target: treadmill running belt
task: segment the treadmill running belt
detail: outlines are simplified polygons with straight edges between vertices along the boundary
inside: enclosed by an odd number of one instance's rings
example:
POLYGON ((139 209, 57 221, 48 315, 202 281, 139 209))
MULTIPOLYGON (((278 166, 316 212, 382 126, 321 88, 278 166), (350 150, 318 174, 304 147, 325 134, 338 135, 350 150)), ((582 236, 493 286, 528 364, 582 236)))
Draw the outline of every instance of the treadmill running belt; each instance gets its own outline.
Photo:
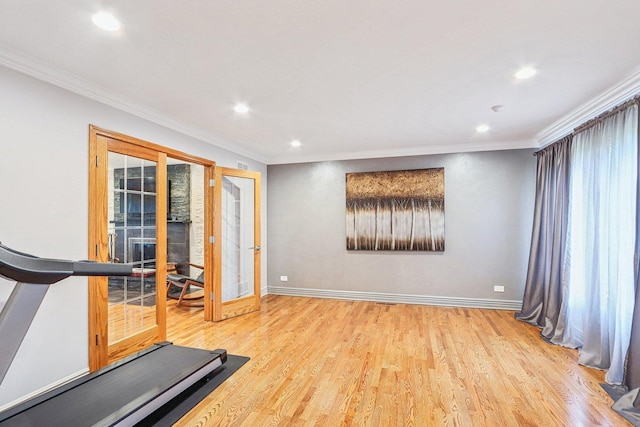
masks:
POLYGON ((167 344, 158 344, 151 348, 112 366, 95 372, 33 400, 40 402, 34 406, 30 401, 6 412, 14 415, 7 418, 0 418, 0 425, 89 426, 114 425, 167 391, 172 389, 181 391, 197 381, 222 364, 227 357, 211 351, 177 346, 167 344))

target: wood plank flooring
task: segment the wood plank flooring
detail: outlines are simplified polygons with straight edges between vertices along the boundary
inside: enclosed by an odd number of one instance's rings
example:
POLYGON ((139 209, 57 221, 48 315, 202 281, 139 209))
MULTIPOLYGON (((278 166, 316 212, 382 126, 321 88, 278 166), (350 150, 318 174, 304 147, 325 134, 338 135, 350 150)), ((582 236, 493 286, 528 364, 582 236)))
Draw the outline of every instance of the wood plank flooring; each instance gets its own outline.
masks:
POLYGON ((605 373, 577 365, 577 351, 547 344, 540 338, 539 329, 515 320, 512 311, 453 308, 278 296, 268 296, 263 299, 261 311, 216 323, 202 322, 202 311, 170 305, 168 309, 168 339, 176 344, 212 349, 225 348, 229 353, 252 357, 250 361, 213 392, 179 422, 179 426, 532 426, 624 426, 629 425, 610 408, 612 402, 600 386, 605 373))
POLYGON ((157 324, 156 315, 156 306, 144 306, 137 302, 128 304, 122 303, 108 304, 109 331, 108 342, 113 343, 149 328, 157 324))

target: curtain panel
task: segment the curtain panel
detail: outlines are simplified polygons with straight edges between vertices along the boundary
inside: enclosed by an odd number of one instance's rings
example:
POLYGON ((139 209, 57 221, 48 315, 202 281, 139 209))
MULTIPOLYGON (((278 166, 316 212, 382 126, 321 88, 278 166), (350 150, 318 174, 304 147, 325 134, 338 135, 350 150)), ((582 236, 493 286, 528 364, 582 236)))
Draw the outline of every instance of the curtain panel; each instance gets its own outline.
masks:
POLYGON ((574 134, 571 154, 568 224, 563 282, 567 283, 555 335, 550 339, 554 343, 573 348, 580 348, 579 362, 583 365, 607 370, 606 382, 619 385, 623 382, 625 358, 629 347, 635 296, 634 269, 637 175, 637 134, 638 106, 633 104, 617 110, 574 134))
MULTIPOLYGON (((636 175, 636 229, 634 259, 635 304, 632 325, 630 344, 627 356, 625 367, 624 385, 630 390, 640 388, 640 288, 639 284, 640 280, 640 173, 636 175)), ((638 110, 638 127, 637 131, 638 151, 636 159, 637 170, 640 171, 640 107, 640 98, 634 99, 638 110)), ((640 393, 635 400, 634 406, 640 409, 640 393)))
POLYGON ((567 230, 569 191, 570 157, 573 136, 570 135, 536 153, 537 159, 536 192, 534 218, 529 263, 521 313, 516 313, 516 318, 542 328, 541 334, 549 339, 555 334, 563 293, 562 273, 567 230))

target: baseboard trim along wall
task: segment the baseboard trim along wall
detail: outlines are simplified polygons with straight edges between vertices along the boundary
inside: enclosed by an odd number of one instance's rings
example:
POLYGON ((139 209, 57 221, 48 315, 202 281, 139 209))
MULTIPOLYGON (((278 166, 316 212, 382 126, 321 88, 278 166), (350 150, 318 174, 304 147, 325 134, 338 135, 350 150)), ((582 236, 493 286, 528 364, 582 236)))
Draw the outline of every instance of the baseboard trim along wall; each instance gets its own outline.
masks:
POLYGON ((268 286, 268 293, 273 295, 296 296, 348 300, 424 305, 471 308, 495 309, 519 311, 522 309, 522 302, 514 300, 503 300, 476 298, 448 297, 396 294, 367 292, 314 289, 268 286))
POLYGON ((4 411, 10 408, 26 401, 34 397, 44 393, 52 390, 62 385, 72 381, 80 377, 89 373, 89 369, 86 368, 65 377, 55 382, 26 395, 6 404, 0 406, 0 412, 4 411))

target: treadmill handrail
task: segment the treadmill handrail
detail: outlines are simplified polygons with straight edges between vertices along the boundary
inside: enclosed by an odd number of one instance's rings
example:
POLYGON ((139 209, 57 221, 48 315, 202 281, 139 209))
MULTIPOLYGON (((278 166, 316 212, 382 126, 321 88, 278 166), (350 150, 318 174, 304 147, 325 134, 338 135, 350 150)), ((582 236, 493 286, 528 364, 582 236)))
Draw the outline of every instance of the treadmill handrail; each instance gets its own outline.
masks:
POLYGON ((2 348, 0 355, 0 383, 1 385, 41 304, 44 299, 49 286, 70 276, 129 276, 132 272, 132 264, 101 263, 90 261, 76 261, 42 258, 20 252, 7 247, 0 243, 0 276, 17 282, 10 295, 0 312, 0 341, 2 348))
POLYGON ((5 246, 0 243, 0 276, 23 283, 41 284, 50 285, 73 275, 78 276, 131 276, 133 264, 103 263, 91 261, 76 261, 42 258, 14 250, 5 246))

